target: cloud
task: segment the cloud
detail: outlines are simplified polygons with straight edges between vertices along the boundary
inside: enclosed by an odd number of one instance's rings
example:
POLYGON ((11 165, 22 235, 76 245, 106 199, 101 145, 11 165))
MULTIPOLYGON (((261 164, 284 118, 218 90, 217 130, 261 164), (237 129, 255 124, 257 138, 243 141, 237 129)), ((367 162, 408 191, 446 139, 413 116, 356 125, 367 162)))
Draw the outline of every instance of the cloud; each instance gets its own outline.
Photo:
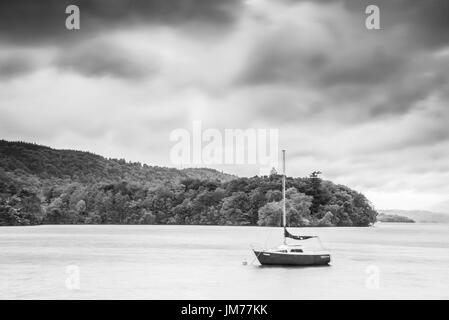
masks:
MULTIPOLYGON (((320 1, 321 5, 314 5, 309 1, 290 5, 292 7, 274 6, 269 8, 277 13, 267 26, 262 26, 261 36, 255 38, 248 55, 248 63, 235 80, 235 87, 248 86, 260 91, 268 89, 278 98, 260 99, 258 108, 280 120, 297 121, 299 117, 321 117, 346 124, 353 121, 370 121, 375 118, 400 116, 417 107, 419 103, 436 94, 445 94, 448 81, 447 72, 448 68, 447 57, 439 59, 433 56, 435 42, 427 47, 421 42, 410 42, 410 34, 414 35, 417 28, 422 33, 431 33, 441 28, 446 28, 444 32, 449 33, 449 24, 439 21, 430 23, 430 27, 418 25, 412 18, 409 22, 403 15, 419 14, 415 10, 418 6, 427 14, 447 6, 442 3, 423 7, 419 2, 411 1, 410 5, 394 6, 382 1, 378 3, 381 7, 381 18, 386 8, 392 8, 386 14, 386 27, 378 31, 368 31, 364 26, 364 16, 363 3, 346 1, 320 1), (275 107, 282 104, 282 113, 275 107)), ((266 10, 263 14, 270 15, 266 10)))
MULTIPOLYGON (((199 0, 98 0, 43 0, 38 3, 32 0, 11 1, 7 0, 2 3, 0 14, 0 40, 3 47, 12 47, 18 50, 32 50, 48 49, 52 60, 34 61, 30 56, 13 57, 2 62, 4 74, 3 80, 14 73, 25 75, 26 73, 52 66, 66 71, 70 69, 89 77, 96 76, 111 76, 128 80, 139 80, 151 75, 157 70, 157 62, 150 60, 155 57, 149 57, 142 63, 141 57, 131 52, 118 43, 111 42, 109 38, 114 34, 145 29, 162 30, 171 30, 192 38, 205 37, 205 42, 230 31, 237 20, 242 3, 240 0, 219 1, 199 0), (65 28, 66 7, 73 4, 80 6, 81 30, 70 31, 65 28)), ((152 38, 139 39, 145 42, 152 42, 152 38)))
POLYGON ((326 6, 334 4, 341 5, 347 11, 355 15, 359 23, 364 23, 366 16, 364 13, 368 5, 376 5, 380 8, 381 16, 381 25, 383 30, 391 30, 396 29, 400 30, 406 41, 425 47, 441 47, 449 44, 449 35, 447 31, 449 28, 449 3, 444 0, 432 0, 428 1, 414 0, 378 0, 374 1, 370 0, 298 0, 283 0, 290 5, 298 4, 299 2, 308 3, 314 3, 326 6))
POLYGON ((70 70, 81 74, 88 77, 99 77, 110 76, 127 80, 139 80, 157 72, 157 63, 148 56, 144 64, 141 60, 139 56, 122 48, 118 45, 114 45, 109 43, 103 43, 98 41, 82 43, 81 45, 72 47, 68 50, 59 53, 54 65, 61 70, 70 70))
POLYGON ((43 0, 38 2, 31 0, 4 0, 2 4, 2 9, 0 13, 0 39, 22 45, 32 44, 39 45, 57 44, 76 41, 94 36, 96 33, 105 32, 113 28, 128 27, 132 25, 146 24, 176 26, 196 25, 200 28, 221 28, 233 23, 241 5, 241 1, 237 0, 218 1, 200 0, 54 0, 43 0), (76 5, 80 7, 81 27, 80 31, 68 31, 65 27, 65 21, 67 17, 65 10, 68 5, 76 5))
POLYGON ((4 55, 0 56, 0 79, 4 80, 8 80, 33 72, 35 69, 35 65, 30 57, 28 57, 25 55, 21 55, 7 54, 6 56, 4 55))

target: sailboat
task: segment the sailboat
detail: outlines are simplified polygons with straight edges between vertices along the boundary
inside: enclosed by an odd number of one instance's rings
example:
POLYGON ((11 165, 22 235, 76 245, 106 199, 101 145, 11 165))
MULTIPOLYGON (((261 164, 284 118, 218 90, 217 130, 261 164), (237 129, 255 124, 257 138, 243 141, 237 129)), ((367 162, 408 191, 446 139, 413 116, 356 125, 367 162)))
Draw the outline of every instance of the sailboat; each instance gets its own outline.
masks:
POLYGON ((279 265, 302 266, 308 266, 327 265, 331 262, 330 252, 323 250, 318 251, 306 248, 303 244, 287 244, 287 238, 303 241, 315 238, 319 240, 318 236, 305 236, 293 235, 287 230, 286 211, 286 185, 285 162, 285 150, 283 150, 283 176, 282 180, 283 196, 283 217, 282 219, 284 238, 283 244, 275 248, 269 249, 253 249, 253 251, 261 265, 279 265))

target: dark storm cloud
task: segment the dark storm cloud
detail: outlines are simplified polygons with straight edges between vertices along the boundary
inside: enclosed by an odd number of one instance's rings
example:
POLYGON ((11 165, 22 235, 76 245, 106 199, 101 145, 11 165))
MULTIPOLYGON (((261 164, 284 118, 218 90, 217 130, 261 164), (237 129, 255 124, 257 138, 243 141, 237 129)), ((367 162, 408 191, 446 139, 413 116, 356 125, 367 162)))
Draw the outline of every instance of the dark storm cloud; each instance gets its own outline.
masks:
POLYGON ((382 28, 386 29, 393 28, 397 26, 405 26, 408 28, 407 41, 412 41, 420 45, 430 47, 439 47, 449 44, 449 2, 445 0, 429 0, 425 1, 417 0, 398 0, 394 1, 386 0, 379 0, 371 1, 367 0, 359 1, 354 1, 346 0, 347 5, 350 9, 355 2, 355 9, 365 8, 369 4, 376 4, 380 7, 381 13, 381 19, 382 28))
POLYGON ((110 28, 122 26, 128 26, 134 23, 176 25, 193 23, 202 25, 204 28, 218 26, 225 26, 233 22, 240 5, 240 0, 213 1, 207 0, 39 0, 7 0, 1 2, 0 21, 0 39, 20 44, 53 43, 75 40, 80 38, 93 36, 96 32, 110 28), (65 20, 67 16, 65 9, 69 4, 79 5, 81 13, 81 30, 74 32, 68 32, 65 27, 65 20))
POLYGON ((320 76, 319 82, 325 86, 342 85, 348 84, 351 85, 370 85, 393 78, 401 70, 404 59, 399 55, 391 54, 388 50, 382 49, 378 49, 376 52, 360 53, 360 56, 347 61, 343 60, 336 64, 329 66, 320 76))
MULTIPOLYGON (((207 0, 39 0, 7 0, 1 2, 0 19, 0 42, 4 48, 29 48, 33 49, 45 47, 53 48, 54 64, 57 68, 75 71, 86 76, 110 76, 126 79, 141 79, 151 75, 157 69, 151 59, 142 63, 136 62, 130 52, 121 49, 111 42, 104 47, 93 42, 106 36, 117 30, 123 30, 143 26, 168 26, 187 33, 225 31, 234 21, 241 4, 240 0, 213 1, 207 0), (65 28, 65 21, 68 15, 64 12, 67 6, 72 4, 80 7, 81 26, 80 30, 70 31, 65 28)), ((35 65, 25 57, 14 57, 0 60, 0 80, 30 72, 37 68, 48 66, 44 63, 35 65)))
POLYGON ((32 60, 28 57, 24 55, 19 55, 11 54, 0 58, 0 79, 11 79, 34 71, 36 67, 32 60))
POLYGON ((254 49, 253 58, 248 65, 247 69, 239 80, 239 83, 261 84, 272 83, 287 84, 289 83, 329 87, 346 84, 359 86, 370 85, 386 80, 394 76, 401 68, 404 60, 400 53, 394 54, 388 48, 378 48, 374 51, 370 52, 359 51, 350 53, 352 59, 342 60, 333 58, 334 52, 322 51, 309 52, 301 46, 292 46, 290 41, 277 39, 272 42, 264 43, 254 49))
POLYGON ((64 52, 56 59, 55 64, 59 69, 73 71, 89 77, 99 77, 108 76, 131 80, 139 80, 157 72, 157 65, 148 62, 149 58, 145 63, 139 63, 133 55, 120 47, 105 43, 99 43, 95 42, 94 44, 87 43, 78 47, 72 47, 68 52, 64 52))
MULTIPOLYGON (((373 31, 365 29, 365 10, 368 5, 374 4, 380 6, 380 17, 382 30, 378 31, 382 35, 386 36, 399 28, 404 29, 401 43, 396 44, 397 48, 391 47, 391 44, 376 47, 374 52, 354 52, 349 59, 338 61, 338 65, 331 65, 331 56, 341 48, 337 47, 328 52, 310 51, 299 44, 295 45, 295 41, 288 36, 270 39, 259 44, 253 50, 247 72, 243 74, 243 80, 255 84, 292 81, 296 82, 301 81, 310 83, 320 77, 319 81, 330 85, 340 83, 359 84, 376 82, 384 80, 396 72, 407 53, 398 49, 406 50, 421 49, 449 46, 449 1, 443 0, 431 0, 427 1, 415 0, 355 0, 347 0, 291 1, 285 1, 291 5, 303 2, 326 4, 332 4, 343 3, 347 11, 351 12, 358 22, 357 25, 348 25, 348 28, 358 28, 360 32, 360 38, 354 41, 366 42, 374 38, 373 31)), ((360 50, 360 46, 354 43, 354 50, 360 50)))
POLYGON ((448 94, 448 58, 436 59, 433 54, 449 45, 449 1, 437 0, 424 1, 412 0, 363 0, 359 1, 337 0, 303 1, 283 1, 292 7, 307 2, 327 13, 320 21, 325 28, 317 29, 315 18, 306 19, 305 24, 298 24, 296 31, 280 27, 253 44, 253 49, 249 52, 246 66, 236 79, 235 87, 247 86, 256 90, 269 87, 282 88, 283 92, 287 90, 298 93, 276 99, 261 101, 258 108, 264 111, 267 116, 272 116, 281 121, 293 122, 305 117, 323 116, 343 123, 358 121, 371 121, 379 118, 393 116, 402 116, 410 112, 421 102, 433 96, 448 94), (381 30, 369 30, 365 28, 366 7, 373 4, 380 6, 381 30), (321 98, 307 99, 304 94, 319 91, 321 98), (311 40, 315 28, 320 32, 319 41, 311 40), (278 113, 278 105, 283 105, 283 113, 278 113), (300 28, 306 28, 311 33, 303 32, 300 28), (321 36, 325 29, 327 38, 321 36))
POLYGON ((383 29, 390 29, 399 26, 403 26, 407 28, 407 37, 409 37, 409 41, 413 41, 426 46, 440 46, 449 44, 449 1, 445 0, 349 0, 284 0, 286 3, 293 4, 300 2, 318 3, 323 5, 341 3, 349 11, 356 13, 362 24, 366 16, 363 15, 368 5, 376 5, 380 8, 381 14, 381 25, 383 29))

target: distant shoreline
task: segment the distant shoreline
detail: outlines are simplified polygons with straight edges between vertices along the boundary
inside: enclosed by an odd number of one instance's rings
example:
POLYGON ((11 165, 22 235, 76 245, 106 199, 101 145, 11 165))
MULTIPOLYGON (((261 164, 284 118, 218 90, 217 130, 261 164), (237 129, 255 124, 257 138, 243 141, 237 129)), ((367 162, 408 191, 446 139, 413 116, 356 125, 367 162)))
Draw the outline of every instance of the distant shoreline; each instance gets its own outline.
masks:
POLYGON ((440 212, 436 212, 419 210, 401 210, 397 209, 383 210, 378 210, 379 216, 378 214, 377 221, 382 219, 378 219, 383 215, 390 216, 398 216, 405 217, 414 221, 417 223, 449 223, 449 214, 440 212))
POLYGON ((377 220, 380 222, 399 223, 415 223, 417 222, 408 217, 399 215, 391 214, 380 213, 377 217, 377 220))
MULTIPOLYGON (((2 228, 27 227, 27 228, 36 227, 61 226, 117 226, 115 227, 124 226, 142 226, 175 227, 183 227, 181 226, 190 227, 231 227, 238 228, 242 227, 257 228, 265 228, 269 229, 274 228, 283 228, 281 227, 270 226, 238 225, 204 225, 196 224, 198 225, 188 224, 41 224, 37 225, 13 225, 5 226, 7 225, 0 226, 0 230, 2 228)), ((293 229, 300 229, 321 228, 325 229, 332 228, 374 228, 380 224, 387 225, 414 225, 418 226, 427 225, 448 225, 449 223, 445 222, 416 222, 412 223, 408 222, 389 222, 377 221, 376 223, 370 226, 314 226, 292 227, 287 227, 293 229)))
MULTIPOLYGON (((33 225, 13 225, 5 226, 7 225, 0 226, 0 228, 5 227, 28 227, 51 226, 168 226, 192 226, 196 227, 200 226, 209 227, 235 227, 264 228, 283 228, 280 226, 268 226, 246 225, 219 225, 197 224, 37 224, 33 225)), ((370 228, 375 227, 378 223, 389 224, 399 224, 404 222, 384 222, 378 221, 374 224, 369 226, 313 226, 287 227, 290 229, 299 229, 322 228, 370 228)), ((440 223, 427 223, 430 224, 442 224, 440 223)), ((408 222, 403 224, 409 224, 408 222)))

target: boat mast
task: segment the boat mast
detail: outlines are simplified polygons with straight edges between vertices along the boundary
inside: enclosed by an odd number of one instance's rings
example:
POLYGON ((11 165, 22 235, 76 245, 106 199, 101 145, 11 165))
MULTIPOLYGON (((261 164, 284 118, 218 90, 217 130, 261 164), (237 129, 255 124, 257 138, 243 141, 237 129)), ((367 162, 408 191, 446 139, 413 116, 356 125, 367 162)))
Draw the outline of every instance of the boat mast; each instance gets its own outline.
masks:
POLYGON ((285 234, 286 226, 286 178, 285 159, 285 150, 282 150, 283 156, 283 176, 282 180, 283 198, 283 220, 284 236, 284 240, 283 242, 285 246, 286 244, 286 238, 285 234))

